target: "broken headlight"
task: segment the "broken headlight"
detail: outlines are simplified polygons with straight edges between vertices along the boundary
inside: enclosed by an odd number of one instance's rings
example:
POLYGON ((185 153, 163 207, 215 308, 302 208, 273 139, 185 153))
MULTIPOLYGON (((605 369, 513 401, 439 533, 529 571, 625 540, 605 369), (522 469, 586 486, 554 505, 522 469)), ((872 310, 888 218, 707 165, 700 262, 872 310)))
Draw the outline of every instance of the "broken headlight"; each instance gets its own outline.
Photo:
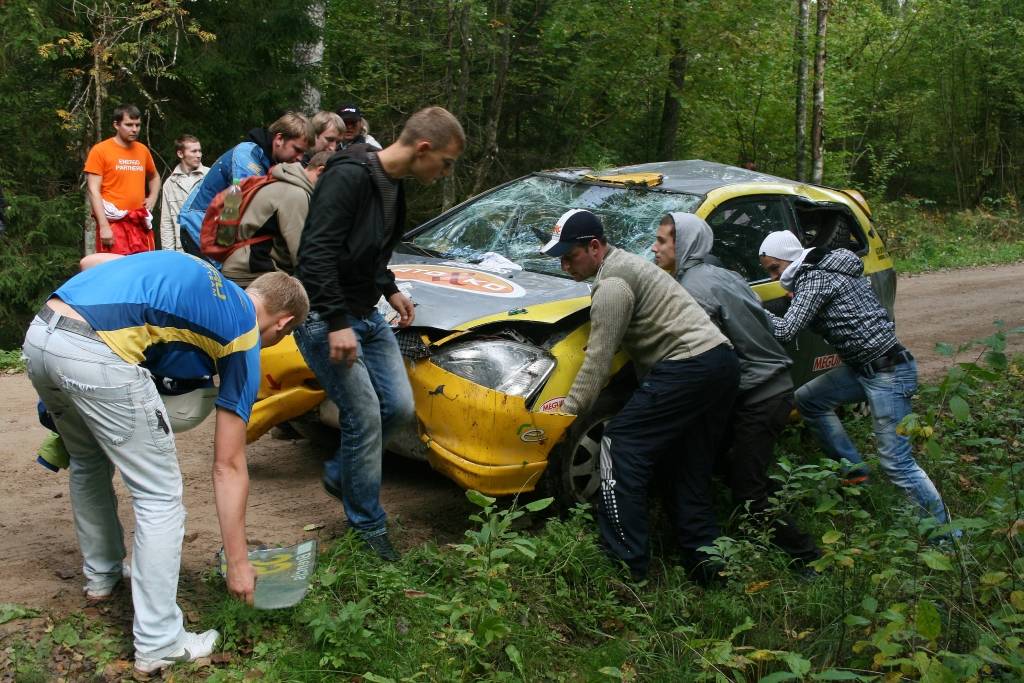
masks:
POLYGON ((555 367, 555 358, 546 351, 533 345, 504 340, 476 340, 447 346, 434 353, 430 361, 446 370, 475 383, 506 394, 523 397, 527 402, 535 396, 555 367))

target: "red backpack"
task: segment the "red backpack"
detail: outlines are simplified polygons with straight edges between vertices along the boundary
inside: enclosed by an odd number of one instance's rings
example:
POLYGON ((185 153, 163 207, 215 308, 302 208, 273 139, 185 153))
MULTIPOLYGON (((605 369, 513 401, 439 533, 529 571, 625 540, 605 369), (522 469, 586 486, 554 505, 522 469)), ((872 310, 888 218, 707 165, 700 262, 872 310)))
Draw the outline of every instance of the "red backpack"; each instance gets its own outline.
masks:
POLYGON ((224 199, 231 187, 220 192, 212 199, 205 213, 200 232, 200 250, 202 255, 222 263, 235 251, 245 246, 273 239, 273 235, 264 235, 248 239, 241 239, 240 224, 248 206, 259 189, 277 180, 268 173, 264 176, 252 176, 242 179, 239 185, 242 196, 238 220, 222 220, 221 216, 224 206, 224 199), (216 239, 221 230, 233 229, 234 239, 226 245, 216 239))

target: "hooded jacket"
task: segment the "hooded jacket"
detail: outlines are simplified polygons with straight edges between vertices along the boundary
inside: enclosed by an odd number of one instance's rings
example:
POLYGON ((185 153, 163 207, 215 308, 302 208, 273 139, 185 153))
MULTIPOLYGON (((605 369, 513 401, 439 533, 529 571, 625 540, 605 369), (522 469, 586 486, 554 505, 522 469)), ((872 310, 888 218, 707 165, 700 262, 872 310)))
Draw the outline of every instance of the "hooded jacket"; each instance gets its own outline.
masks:
POLYGON ((670 213, 674 223, 675 254, 676 260, 675 274, 678 281, 701 306, 712 320, 732 343, 738 357, 741 371, 739 388, 744 401, 755 402, 771 398, 792 389, 793 384, 788 370, 793 362, 773 335, 767 312, 745 280, 737 273, 704 262, 710 252, 713 244, 713 232, 704 220, 690 213, 670 213))
POLYGON ((272 137, 265 128, 255 128, 249 132, 247 141, 238 144, 220 156, 211 167, 201 182, 195 185, 182 206, 178 221, 182 234, 182 243, 186 250, 197 255, 202 222, 207 208, 217 194, 230 186, 235 178, 242 179, 246 177, 266 175, 272 163, 272 137), (195 246, 188 244, 190 239, 195 246))
POLYGON ((398 185, 393 231, 385 235, 384 203, 372 176, 365 154, 350 154, 342 152, 332 156, 320 177, 311 198, 309 212, 300 243, 297 277, 301 280, 309 296, 311 309, 327 321, 330 332, 349 328, 348 315, 365 316, 373 309, 381 296, 389 297, 398 291, 394 275, 387 267, 393 250, 403 234, 405 222, 404 186, 398 185))
POLYGON ((296 162, 274 165, 269 174, 278 181, 261 187, 255 194, 242 215, 239 227, 240 240, 269 235, 272 239, 239 248, 224 261, 222 271, 224 275, 241 286, 246 287, 261 274, 278 270, 292 273, 297 265, 300 240, 309 209, 310 197, 314 188, 301 164, 296 162))
POLYGON ((790 341, 804 328, 808 327, 825 338, 837 351, 845 364, 857 367, 870 362, 884 355, 898 344, 893 323, 868 282, 863 276, 863 263, 857 255, 846 249, 826 251, 816 248, 807 254, 792 279, 794 297, 786 313, 781 317, 768 313, 776 339, 784 343, 790 341))

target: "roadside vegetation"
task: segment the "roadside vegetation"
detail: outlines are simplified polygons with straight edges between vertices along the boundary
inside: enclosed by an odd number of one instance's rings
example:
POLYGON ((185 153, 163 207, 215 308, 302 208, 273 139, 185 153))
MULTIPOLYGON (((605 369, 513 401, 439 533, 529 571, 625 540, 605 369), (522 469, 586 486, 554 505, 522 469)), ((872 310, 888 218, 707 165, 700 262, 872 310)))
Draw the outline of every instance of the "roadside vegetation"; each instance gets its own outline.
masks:
MULTIPOLYGON (((1024 496, 1024 358, 1008 359, 1004 353, 1006 330, 998 329, 990 338, 956 349, 940 344, 940 350, 955 360, 943 381, 923 386, 903 429, 916 441, 920 461, 939 486, 954 516, 947 529, 919 519, 878 471, 869 487, 844 488, 800 426, 794 426, 782 441, 783 460, 776 474, 784 485, 777 504, 794 508, 801 522, 819 538, 825 553, 809 572, 786 567, 786 558, 766 545, 762 529, 729 527, 715 549, 725 565, 725 586, 705 591, 688 582, 670 557, 671 538, 664 519, 654 515, 663 532, 654 552, 663 559, 648 582, 631 584, 598 550, 590 511, 579 507, 565 519, 545 519, 547 500, 497 502, 474 492, 466 493, 478 507, 460 544, 412 547, 397 564, 380 564, 347 536, 324 547, 311 592, 295 609, 259 613, 226 598, 216 575, 181 597, 193 626, 220 629, 224 653, 203 666, 180 666, 170 674, 175 680, 366 681, 663 681, 916 680, 939 682, 1022 679, 1024 675, 1024 560, 1021 542, 1024 496), (930 543, 936 532, 962 531, 960 542, 930 543)), ((5 636, 0 665, 18 680, 118 680, 130 674, 131 646, 128 597, 122 593, 120 606, 50 619, 11 604, 0 607, 5 636)), ((854 420, 856 440, 869 440, 869 419, 854 420)))
POLYGON ((936 270, 1011 263, 1024 260, 1024 218, 1017 203, 1011 198, 995 201, 985 201, 977 208, 953 211, 939 209, 934 202, 922 199, 906 199, 881 203, 873 215, 888 250, 894 259, 897 272, 910 274, 936 270))

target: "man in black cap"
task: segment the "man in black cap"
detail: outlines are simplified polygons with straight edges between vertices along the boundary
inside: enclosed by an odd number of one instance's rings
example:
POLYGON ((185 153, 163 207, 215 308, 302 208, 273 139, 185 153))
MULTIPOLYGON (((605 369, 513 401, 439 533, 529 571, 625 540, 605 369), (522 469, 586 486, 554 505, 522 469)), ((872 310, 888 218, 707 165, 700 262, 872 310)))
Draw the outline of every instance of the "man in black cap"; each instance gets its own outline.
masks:
POLYGON ((602 437, 600 458, 601 490, 598 519, 602 541, 611 554, 625 562, 636 580, 646 576, 649 567, 647 496, 657 463, 666 456, 672 473, 675 523, 686 568, 693 579, 704 584, 714 579, 718 570, 698 548, 712 544, 719 532, 712 505, 711 480, 714 458, 738 383, 739 365, 730 344, 692 297, 658 266, 638 256, 607 243, 600 219, 588 210, 572 209, 559 218, 550 241, 541 249, 544 254, 561 258, 561 268, 578 282, 593 277, 590 334, 582 364, 561 410, 579 416, 589 412, 609 377, 612 359, 620 345, 632 359, 640 384, 621 411, 611 420, 602 437))
POLYGON ((344 150, 355 144, 369 144, 378 149, 382 148, 378 141, 366 133, 367 124, 360 109, 355 104, 347 104, 340 107, 336 112, 343 120, 346 129, 342 132, 341 139, 337 146, 337 150, 344 150))

